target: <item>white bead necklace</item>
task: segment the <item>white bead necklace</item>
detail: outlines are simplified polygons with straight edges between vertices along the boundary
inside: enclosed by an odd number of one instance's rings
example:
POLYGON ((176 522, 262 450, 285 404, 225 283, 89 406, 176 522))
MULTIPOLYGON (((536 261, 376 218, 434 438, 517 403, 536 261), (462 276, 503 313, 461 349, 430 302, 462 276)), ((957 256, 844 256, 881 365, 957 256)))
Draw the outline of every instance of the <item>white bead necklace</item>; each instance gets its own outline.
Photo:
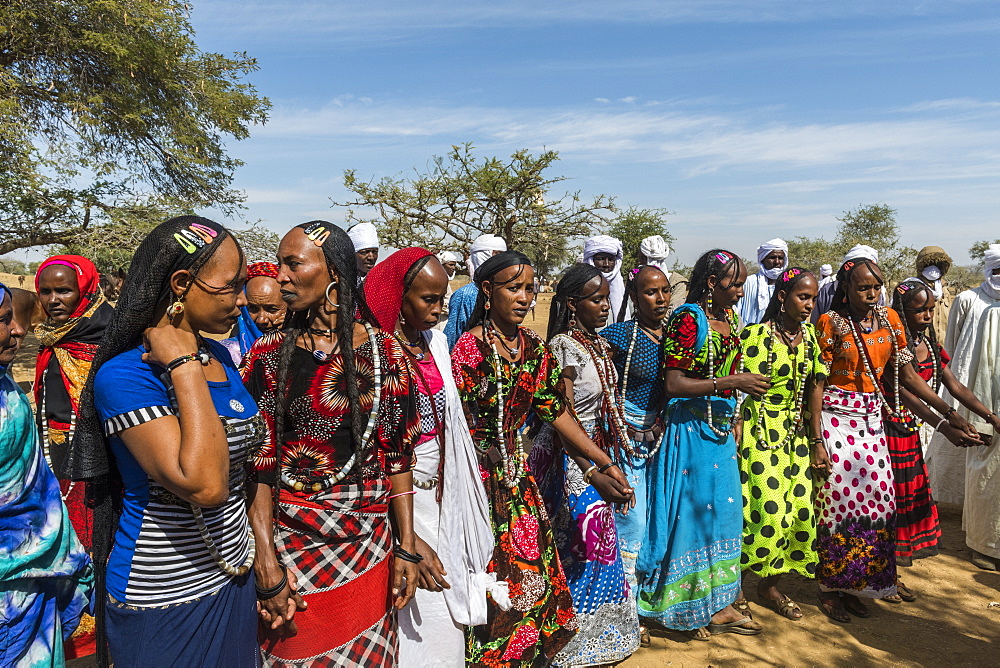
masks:
POLYGON ((319 480, 311 482, 294 479, 279 463, 281 482, 296 491, 308 490, 314 492, 330 488, 342 481, 352 470, 357 460, 357 454, 370 440, 376 424, 381 400, 382 373, 380 352, 374 330, 366 321, 364 325, 372 351, 372 358, 374 375, 373 388, 373 400, 372 407, 362 439, 343 468, 339 471, 319 480))
MULTIPOLYGON (((636 318, 626 355, 621 390, 621 402, 623 406, 627 396, 627 391, 633 354, 639 334, 640 327, 638 318, 636 318)), ((662 443, 662 438, 660 439, 654 439, 654 444, 647 452, 640 452, 634 449, 630 454, 639 459, 650 459, 657 453, 662 443)))
POLYGON ((525 455, 519 448, 515 453, 512 459, 509 455, 504 430, 504 408, 506 397, 504 390, 504 380, 502 372, 502 364, 496 344, 497 337, 491 320, 487 320, 484 329, 484 334, 491 349, 493 366, 497 385, 497 414, 496 421, 498 449, 501 457, 501 480, 510 490, 517 487, 525 472, 525 455), (513 466, 510 465, 513 458, 513 466))
MULTIPOLYGON (((712 397, 710 396, 707 402, 707 422, 709 427, 715 434, 721 438, 729 435, 733 430, 738 419, 739 413, 735 408, 733 412, 727 420, 728 427, 721 430, 715 427, 712 406, 712 397)), ((707 354, 707 359, 709 378, 713 380, 717 379, 714 361, 714 347, 712 344, 712 336, 713 330, 709 322, 708 327, 708 333, 706 338, 707 354)), ((731 319, 729 323, 732 329, 733 325, 731 319)))
MULTIPOLYGON (((609 410, 614 428, 617 433, 617 439, 628 457, 634 454, 628 434, 624 413, 624 400, 619 400, 617 384, 614 379, 615 371, 611 357, 610 345, 602 338, 596 335, 592 338, 579 330, 574 329, 570 331, 570 337, 584 348, 591 359, 598 374, 605 400, 605 404, 609 410)), ((613 456, 614 452, 608 452, 609 456, 613 456)))
MULTIPOLYGON (((750 426, 751 434, 757 442, 758 448, 765 450, 773 450, 782 449, 791 442, 800 429, 803 417, 804 397, 808 366, 808 360, 812 359, 813 351, 813 341, 807 337, 804 326, 802 330, 804 349, 804 356, 803 361, 796 365, 792 357, 793 385, 795 389, 793 405, 791 411, 796 416, 795 421, 783 440, 774 445, 768 445, 764 427, 766 394, 760 398, 760 412, 757 420, 750 426), (795 377, 796 366, 798 367, 798 377, 795 377)), ((773 349, 773 340, 776 334, 773 321, 770 325, 770 336, 766 338, 767 359, 765 376, 771 380, 777 356, 773 349)), ((743 369, 747 372, 752 372, 747 366, 744 359, 743 369)))

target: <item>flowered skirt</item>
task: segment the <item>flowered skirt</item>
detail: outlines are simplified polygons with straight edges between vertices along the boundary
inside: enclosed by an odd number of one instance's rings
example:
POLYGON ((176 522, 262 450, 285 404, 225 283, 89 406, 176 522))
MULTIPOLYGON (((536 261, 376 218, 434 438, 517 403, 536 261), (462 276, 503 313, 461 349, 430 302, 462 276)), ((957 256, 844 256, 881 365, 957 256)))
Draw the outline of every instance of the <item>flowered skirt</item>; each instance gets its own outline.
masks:
POLYGON ((743 524, 740 483, 735 442, 730 432, 720 436, 710 429, 707 417, 708 400, 712 402, 713 421, 717 429, 726 431, 728 419, 736 408, 732 399, 699 397, 671 401, 665 417, 666 429, 660 449, 647 463, 647 527, 637 566, 640 585, 638 605, 640 616, 654 618, 669 629, 692 630, 707 626, 714 614, 734 602, 740 590, 740 562, 743 524))
POLYGON ((817 576, 822 591, 841 591, 865 598, 882 598, 896 593, 895 533, 896 511, 891 460, 882 422, 882 403, 877 394, 848 391, 829 385, 824 392, 822 415, 823 437, 833 468, 817 494, 819 566, 817 576))
POLYGON ((328 490, 306 495, 281 489, 275 543, 278 558, 295 578, 308 607, 294 616, 299 630, 295 636, 284 638, 277 633, 261 632, 261 646, 265 665, 280 667, 372 666, 395 665, 397 653, 397 630, 391 591, 392 565, 392 537, 388 514, 389 480, 383 479, 337 484, 328 490))
POLYGON ((559 560, 550 521, 533 476, 527 472, 512 490, 498 477, 501 465, 480 464, 491 510, 491 518, 496 544, 487 572, 496 573, 498 581, 508 583, 510 607, 504 611, 492 597, 488 595, 488 624, 466 628, 466 660, 469 665, 490 666, 523 666, 544 665, 558 654, 577 633, 577 623, 569 588, 559 560))
MULTIPOLYGON (((553 666, 589 666, 620 662, 630 656, 639 646, 639 622, 630 589, 626 581, 618 545, 614 510, 584 478, 581 469, 562 449, 552 427, 547 425, 535 440, 531 460, 531 470, 536 477, 548 511, 552 517, 554 536, 577 616, 578 633, 552 661, 553 666)), ((589 436, 594 436, 595 421, 582 423, 589 436)))
POLYGON ((896 557, 924 558, 937 555, 939 551, 938 544, 941 534, 937 507, 932 495, 918 430, 912 421, 901 422, 886 416, 887 437, 893 472, 896 513, 896 557))

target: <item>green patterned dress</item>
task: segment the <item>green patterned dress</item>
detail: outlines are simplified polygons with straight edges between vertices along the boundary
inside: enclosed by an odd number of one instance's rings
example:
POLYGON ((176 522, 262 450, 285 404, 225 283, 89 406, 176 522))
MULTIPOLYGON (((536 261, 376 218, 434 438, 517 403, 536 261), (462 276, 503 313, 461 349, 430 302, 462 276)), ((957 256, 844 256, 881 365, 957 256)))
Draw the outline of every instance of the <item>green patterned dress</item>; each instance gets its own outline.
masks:
POLYGON ((818 562, 816 547, 816 518, 814 510, 814 487, 808 438, 809 414, 805 411, 811 382, 822 383, 827 374, 813 325, 803 324, 803 341, 790 350, 780 336, 773 335, 768 323, 747 326, 740 335, 743 363, 747 371, 769 376, 772 388, 760 399, 748 396, 742 405, 743 431, 739 450, 744 516, 742 570, 750 570, 763 577, 795 572, 814 579, 818 562), (800 394, 802 405, 796 406, 800 394))

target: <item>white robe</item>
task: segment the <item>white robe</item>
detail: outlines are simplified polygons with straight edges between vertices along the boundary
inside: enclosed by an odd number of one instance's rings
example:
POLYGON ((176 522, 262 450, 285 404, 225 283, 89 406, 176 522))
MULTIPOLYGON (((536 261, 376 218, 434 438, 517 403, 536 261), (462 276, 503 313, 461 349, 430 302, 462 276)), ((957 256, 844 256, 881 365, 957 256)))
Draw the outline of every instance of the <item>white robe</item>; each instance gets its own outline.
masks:
MULTIPOLYGON (((480 479, 478 459, 452 373, 448 344, 444 334, 436 330, 423 333, 443 381, 446 394, 445 425, 445 460, 441 504, 436 501, 436 488, 426 490, 415 488, 414 502, 414 530, 438 555, 447 573, 446 579, 452 587, 442 593, 418 589, 410 603, 398 613, 399 635, 399 664, 402 668, 463 666, 465 654, 464 625, 486 624, 487 590, 496 598, 503 595, 495 581, 485 570, 495 548, 485 489, 480 479)), ((428 480, 438 473, 439 455, 437 439, 418 445, 414 478, 428 480)))
MULTIPOLYGON (((959 382, 968 387, 979 320, 985 310, 994 303, 998 303, 981 286, 964 292, 956 297, 950 312, 944 348, 952 358, 949 368, 959 382)), ((965 496, 966 462, 966 449, 956 447, 940 433, 935 433, 929 442, 924 441, 924 453, 934 499, 939 502, 957 504, 962 504, 965 496)), ((939 393, 950 406, 954 406, 968 419, 969 412, 942 387, 939 393)))
POLYGON ((760 323, 765 311, 774 291, 774 284, 769 283, 765 275, 760 272, 749 277, 744 286, 744 294, 737 304, 737 310, 739 314, 742 326, 760 323))
MULTIPOLYGON (((963 529, 966 533, 966 542, 971 549, 994 558, 1000 558, 1000 444, 996 441, 1000 437, 986 421, 974 414, 969 417, 972 424, 981 434, 993 435, 993 444, 987 448, 982 446, 966 448, 966 472, 963 529)), ((986 309, 979 322, 969 386, 973 393, 987 407, 995 413, 1000 412, 1000 304, 986 309)))

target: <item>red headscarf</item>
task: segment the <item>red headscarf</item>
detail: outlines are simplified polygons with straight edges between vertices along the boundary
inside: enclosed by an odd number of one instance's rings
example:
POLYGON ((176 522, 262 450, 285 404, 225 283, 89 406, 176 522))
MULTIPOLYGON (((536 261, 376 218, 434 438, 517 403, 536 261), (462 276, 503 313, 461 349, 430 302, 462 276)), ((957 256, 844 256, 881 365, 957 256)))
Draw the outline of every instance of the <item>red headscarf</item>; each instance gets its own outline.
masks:
POLYGON ((43 270, 54 265, 60 265, 72 268, 75 273, 81 298, 75 310, 70 314, 69 318, 75 318, 85 313, 100 292, 100 275, 95 265, 87 258, 76 255, 58 255, 49 258, 42 263, 37 270, 34 283, 36 294, 39 289, 39 281, 43 270))
POLYGON ((278 274, 278 266, 273 263, 265 261, 261 261, 248 264, 248 269, 247 280, 257 277, 268 277, 277 280, 278 274))
POLYGON ((368 274, 363 284, 365 299, 379 327, 385 332, 393 332, 400 315, 404 290, 404 279, 406 274, 417 261, 433 254, 424 248, 412 247, 397 251, 376 265, 368 274))

